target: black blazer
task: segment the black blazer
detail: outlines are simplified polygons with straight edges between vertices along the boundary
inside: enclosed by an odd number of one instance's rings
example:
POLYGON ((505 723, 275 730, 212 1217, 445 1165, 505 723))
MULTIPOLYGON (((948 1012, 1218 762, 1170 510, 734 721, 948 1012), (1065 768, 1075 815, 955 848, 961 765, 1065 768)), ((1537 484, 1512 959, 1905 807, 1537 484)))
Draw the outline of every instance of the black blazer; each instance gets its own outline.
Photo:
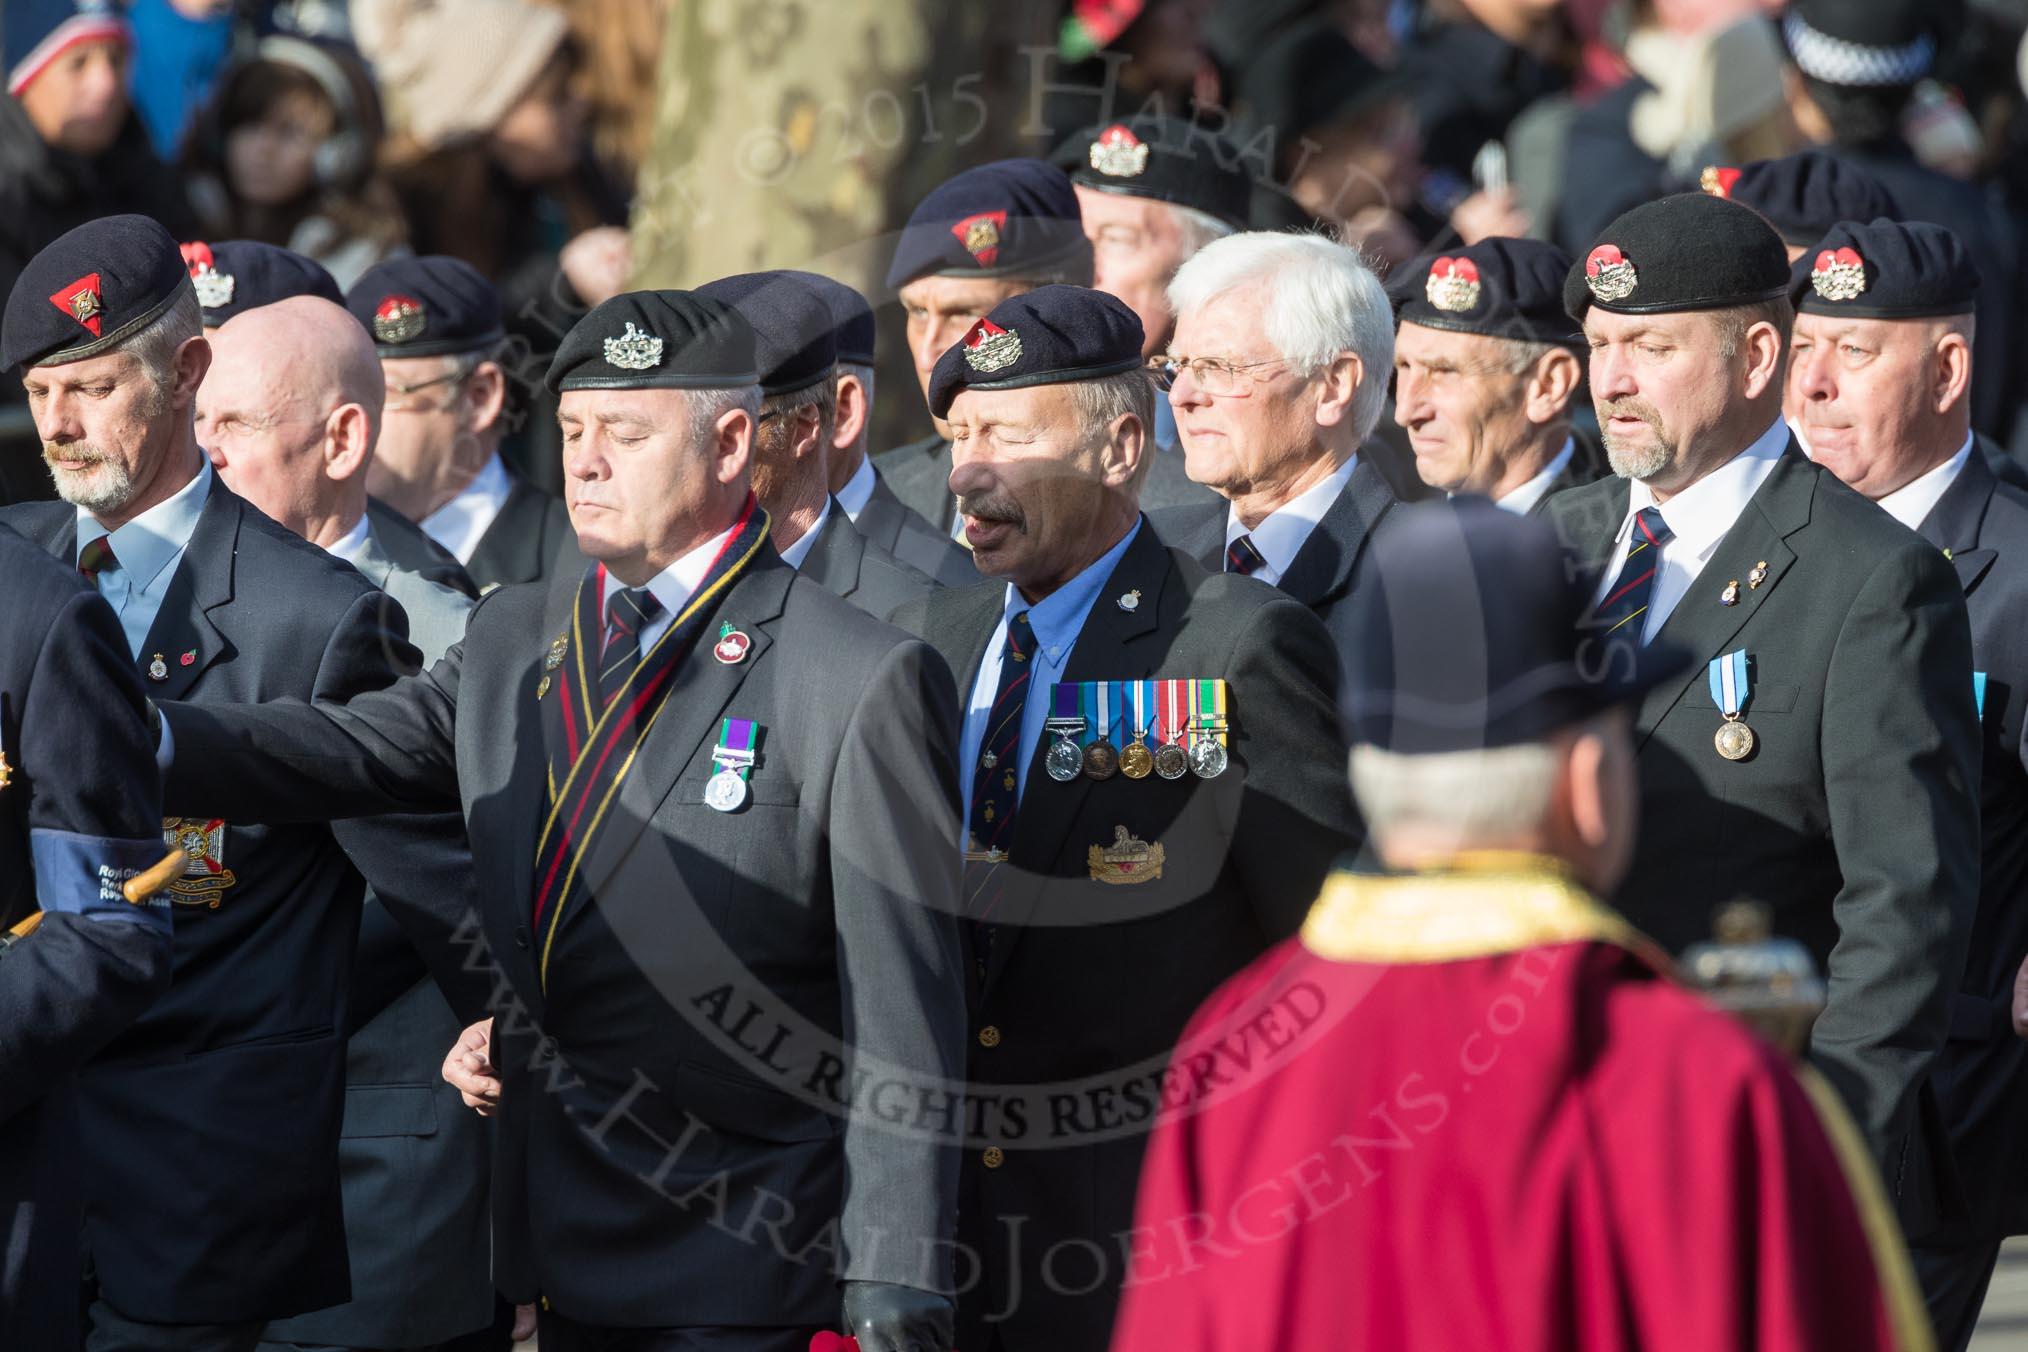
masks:
POLYGON ((802 574, 875 618, 884 619, 905 602, 935 591, 938 584, 861 534, 835 500, 800 570, 802 574))
MULTIPOLYGON (((180 833, 216 834, 215 861, 233 880, 220 891, 176 894, 174 972, 171 988, 79 1078, 79 1151, 89 1160, 87 1242, 105 1299, 129 1318, 166 1324, 264 1320, 332 1304, 348 1295, 337 1156, 343 1084, 344 1010, 363 885, 324 824, 250 826, 246 816, 193 809, 180 833)), ((344 697, 385 684, 415 656, 404 640, 405 617, 348 565, 281 528, 215 480, 136 666, 144 673, 161 652, 165 678, 140 682, 150 697, 207 703, 344 697)), ((0 514, 61 561, 75 558, 75 508, 51 503, 18 505, 0 514)))
MULTIPOLYGON (((1278 588, 1317 613, 1341 654, 1358 641, 1350 603, 1357 569, 1367 543, 1397 500, 1375 462, 1362 450, 1359 461, 1341 494, 1319 521, 1278 583, 1278 588)), ((1150 518, 1160 535, 1212 572, 1223 571, 1228 503, 1222 499, 1214 503, 1153 514, 1150 518)))
POLYGON ((1974 668, 1987 676, 1980 726, 1983 744, 1980 807, 1982 845, 1979 899, 1971 927, 1965 971, 1950 1005, 1949 1034, 1933 1076, 1960 1180, 1966 1181, 1967 1214, 1944 1242, 1972 1243, 2028 1230, 2028 1052, 2010 1027, 2012 983, 2028 951, 2028 701, 2028 493, 1997 481, 1984 458, 1975 453, 1918 529, 1925 539, 1945 551, 1964 591, 1971 623, 1974 668))
MULTIPOLYGON (((1070 656, 1062 679, 1225 678, 1232 712, 1230 767, 1218 778, 1052 781, 1040 764, 1051 738, 1039 739, 1004 867, 1017 872, 994 910, 998 928, 985 974, 969 961, 974 1109, 1005 1152, 1004 1166, 989 1168, 979 1141, 965 1155, 959 1234, 978 1256, 983 1277, 960 1301, 959 1348, 987 1346, 990 1315, 1019 1306, 998 1328, 1005 1346, 1098 1352, 1106 1347, 1121 1279, 1119 1236, 1131 1229, 1138 1167, 1152 1119, 1148 1094, 1190 1015, 1225 978, 1299 926, 1333 860, 1356 842, 1335 706, 1338 663, 1320 623, 1288 598, 1250 579, 1207 573, 1145 523, 1104 585, 1070 656), (1090 851, 1115 845, 1122 831, 1166 853, 1160 878, 1117 886, 1094 881, 1090 851), (1092 1288, 1075 1295, 1043 1278, 1043 1254, 1062 1243, 1109 1255, 1092 1288), (1052 1091, 1089 1078, 1090 1092, 1052 1101, 1052 1091), (1116 601, 1138 590, 1132 610, 1116 601)), ((1004 609, 1005 583, 938 592, 897 612, 895 621, 935 644, 969 693, 1004 609)))
POLYGON ((513 486, 498 515, 483 534, 465 568, 481 591, 499 585, 544 581, 556 575, 574 579, 587 563, 579 550, 565 504, 509 471, 513 486))
POLYGON ((77 1154, 73 1073, 135 1019, 169 983, 172 942, 160 928, 79 914, 54 895, 38 895, 35 832, 57 832, 48 844, 90 843, 90 852, 64 870, 42 849, 50 877, 81 885, 80 865, 93 860, 122 867, 150 866, 162 856, 159 786, 141 688, 115 615, 69 567, 8 528, 0 527, 0 576, 7 578, 8 600, 0 609, 0 763, 6 766, 0 790, 0 932, 47 906, 37 931, 0 951, 0 1347, 65 1348, 78 1346, 78 1236, 83 1223, 82 1177, 90 1162, 77 1154))
MULTIPOLYGON (((1918 1236, 1951 1206, 1932 1167, 1942 1143, 1916 1127, 1919 1090, 1942 1043, 1977 901, 1979 741, 1973 705, 1971 633, 1961 584, 1938 551, 1803 456, 1791 443, 1656 636, 1688 650, 1694 662, 1683 675, 1651 690, 1635 711, 1642 826, 1632 868, 1615 901, 1628 918, 1672 952, 1709 936, 1714 909, 1742 895, 1771 905, 1776 932, 1806 944, 1828 976, 1831 1000, 1812 1031, 1810 1057, 1843 1094, 1901 1204, 1905 1227, 1918 1236), (1759 739, 1749 759, 1727 762, 1712 746, 1720 716, 1708 692, 1707 662, 1742 647, 1750 653, 1752 692, 1744 717, 1759 739), (1736 605, 1721 603, 1730 580, 1741 583, 1736 605), (1753 569, 1764 563, 1766 580, 1750 586, 1753 569)), ((1629 502, 1629 483, 1614 478, 1552 498, 1548 517, 1592 577, 1607 565, 1629 502)))
POLYGON ((591 894, 557 918, 548 950, 530 933, 536 846, 549 796, 540 682, 551 641, 568 632, 575 588, 507 587, 475 608, 464 639, 428 672, 346 705, 164 706, 176 749, 164 796, 287 818, 430 809, 461 802, 473 848, 484 935, 501 969, 491 1052, 504 1081, 493 1168, 495 1279, 503 1293, 590 1323, 627 1326, 835 1324, 840 1276, 932 1287, 947 1279, 957 1169, 954 1149, 840 1105, 874 1089, 846 1078, 839 1038, 865 1059, 945 1083, 960 1078, 963 1007, 954 903, 958 885, 955 695, 935 653, 785 568, 770 550, 715 604, 583 868, 591 894), (722 717, 751 718, 761 726, 760 758, 741 809, 719 813, 704 800, 722 717), (711 649, 728 622, 751 638, 742 661, 715 661, 711 649), (770 1231, 739 1233, 758 1205, 770 1231))

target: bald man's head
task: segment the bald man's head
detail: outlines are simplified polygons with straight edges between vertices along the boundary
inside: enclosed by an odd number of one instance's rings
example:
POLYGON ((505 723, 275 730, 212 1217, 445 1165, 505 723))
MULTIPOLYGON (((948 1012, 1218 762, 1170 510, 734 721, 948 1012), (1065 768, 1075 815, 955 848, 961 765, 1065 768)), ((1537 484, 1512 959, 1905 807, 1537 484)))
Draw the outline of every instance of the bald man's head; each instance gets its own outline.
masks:
POLYGON ((366 331, 346 310, 319 297, 294 297, 237 315, 212 335, 213 364, 197 397, 197 435, 226 484, 283 525, 326 547, 343 538, 360 520, 366 505, 366 475, 385 397, 379 361, 366 331))

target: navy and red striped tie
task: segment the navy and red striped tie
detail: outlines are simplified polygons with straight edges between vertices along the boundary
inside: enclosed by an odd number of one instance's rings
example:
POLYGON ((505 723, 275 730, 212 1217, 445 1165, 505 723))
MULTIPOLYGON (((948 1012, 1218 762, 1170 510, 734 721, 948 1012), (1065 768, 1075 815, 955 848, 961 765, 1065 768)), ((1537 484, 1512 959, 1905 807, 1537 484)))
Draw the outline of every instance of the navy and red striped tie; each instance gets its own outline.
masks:
POLYGON ((1244 534, 1234 539, 1228 546, 1225 555, 1225 572, 1250 576, 1266 562, 1263 556, 1254 545, 1249 535, 1244 534))
POLYGON ((599 683, 602 707, 610 703, 639 666, 641 655, 640 631, 663 613, 662 605, 648 588, 616 590, 606 603, 606 631, 601 658, 599 683))
POLYGON ((1591 624, 1594 631, 1602 635, 1611 635, 1630 625, 1620 636, 1641 644, 1645 625, 1644 618, 1653 597, 1662 549, 1674 536, 1658 508, 1650 506, 1641 509, 1635 516, 1629 552, 1611 589, 1596 607, 1591 624))
POLYGON ((1009 619, 997 688, 975 766, 968 830, 970 838, 965 874, 967 912, 974 920, 976 960, 983 971, 991 948, 994 927, 988 919, 1004 879, 996 876, 1012 843, 1012 823, 1018 804, 1019 766, 1023 718, 1036 642, 1024 610, 1009 619), (999 858, 976 857, 998 851, 999 858))

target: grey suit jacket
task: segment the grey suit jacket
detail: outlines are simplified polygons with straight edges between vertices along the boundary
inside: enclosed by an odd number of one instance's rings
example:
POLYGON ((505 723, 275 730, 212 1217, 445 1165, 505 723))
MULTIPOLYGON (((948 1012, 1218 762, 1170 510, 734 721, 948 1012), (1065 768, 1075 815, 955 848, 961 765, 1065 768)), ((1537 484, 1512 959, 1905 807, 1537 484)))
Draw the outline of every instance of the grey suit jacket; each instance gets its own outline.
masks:
POLYGON ((935 590, 937 585, 931 578, 905 564, 861 534, 835 499, 818 535, 804 561, 801 573, 875 618, 885 619, 903 604, 935 590))
MULTIPOLYGON (((1974 913, 1979 876, 1979 737, 1972 690, 1972 645, 1962 586, 1939 551, 1805 458, 1791 443, 1655 637, 1690 651, 1691 669, 1649 692, 1635 712, 1642 823, 1633 865, 1615 900, 1626 916, 1672 952, 1708 936, 1714 909, 1741 896, 1771 905, 1776 932, 1803 942, 1827 970, 1830 1002, 1812 1032, 1810 1055, 1851 1105, 1914 1234, 1935 1220, 1920 1157, 1942 1143, 1914 1136, 1919 1090, 1942 1043, 1974 913), (1743 714, 1759 740, 1753 755, 1737 763, 1720 758, 1711 741, 1721 719, 1708 690, 1707 663, 1739 648, 1749 653, 1752 694, 1743 714), (1737 603, 1725 605, 1720 594, 1732 579, 1741 582, 1737 603)), ((1628 481, 1613 478, 1557 495, 1547 514, 1580 565, 1596 576, 1608 563, 1630 499, 1628 481)), ((1592 662, 1612 661, 1610 648, 1591 638, 1592 662)))
POLYGON ((951 443, 940 436, 933 434, 925 439, 894 448, 874 458, 873 462, 881 480, 901 503, 934 528, 948 535, 955 521, 955 504, 948 483, 953 464, 951 443))
POLYGON ((466 566, 471 579, 483 590, 494 586, 545 580, 553 576, 574 577, 585 565, 564 503, 514 475, 513 486, 498 515, 485 531, 466 566))

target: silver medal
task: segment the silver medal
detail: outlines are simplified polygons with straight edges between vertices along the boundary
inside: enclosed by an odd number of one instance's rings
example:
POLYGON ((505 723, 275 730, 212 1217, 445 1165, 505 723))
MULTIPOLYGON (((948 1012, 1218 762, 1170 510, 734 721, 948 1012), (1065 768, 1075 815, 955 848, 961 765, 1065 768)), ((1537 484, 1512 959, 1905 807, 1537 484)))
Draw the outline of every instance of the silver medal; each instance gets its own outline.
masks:
POLYGON ((1071 739, 1061 737, 1046 754, 1045 765, 1046 771, 1053 780, 1066 783, 1074 781, 1082 773, 1084 761, 1082 749, 1071 739))
POLYGON ((747 781, 735 769, 722 768, 709 779, 705 792, 705 802, 719 812, 732 812, 745 802, 747 795, 747 781))
POLYGON ((1228 762, 1227 750, 1211 736, 1196 742, 1190 749, 1190 768, 1198 777, 1208 779, 1217 777, 1226 770, 1228 762))

